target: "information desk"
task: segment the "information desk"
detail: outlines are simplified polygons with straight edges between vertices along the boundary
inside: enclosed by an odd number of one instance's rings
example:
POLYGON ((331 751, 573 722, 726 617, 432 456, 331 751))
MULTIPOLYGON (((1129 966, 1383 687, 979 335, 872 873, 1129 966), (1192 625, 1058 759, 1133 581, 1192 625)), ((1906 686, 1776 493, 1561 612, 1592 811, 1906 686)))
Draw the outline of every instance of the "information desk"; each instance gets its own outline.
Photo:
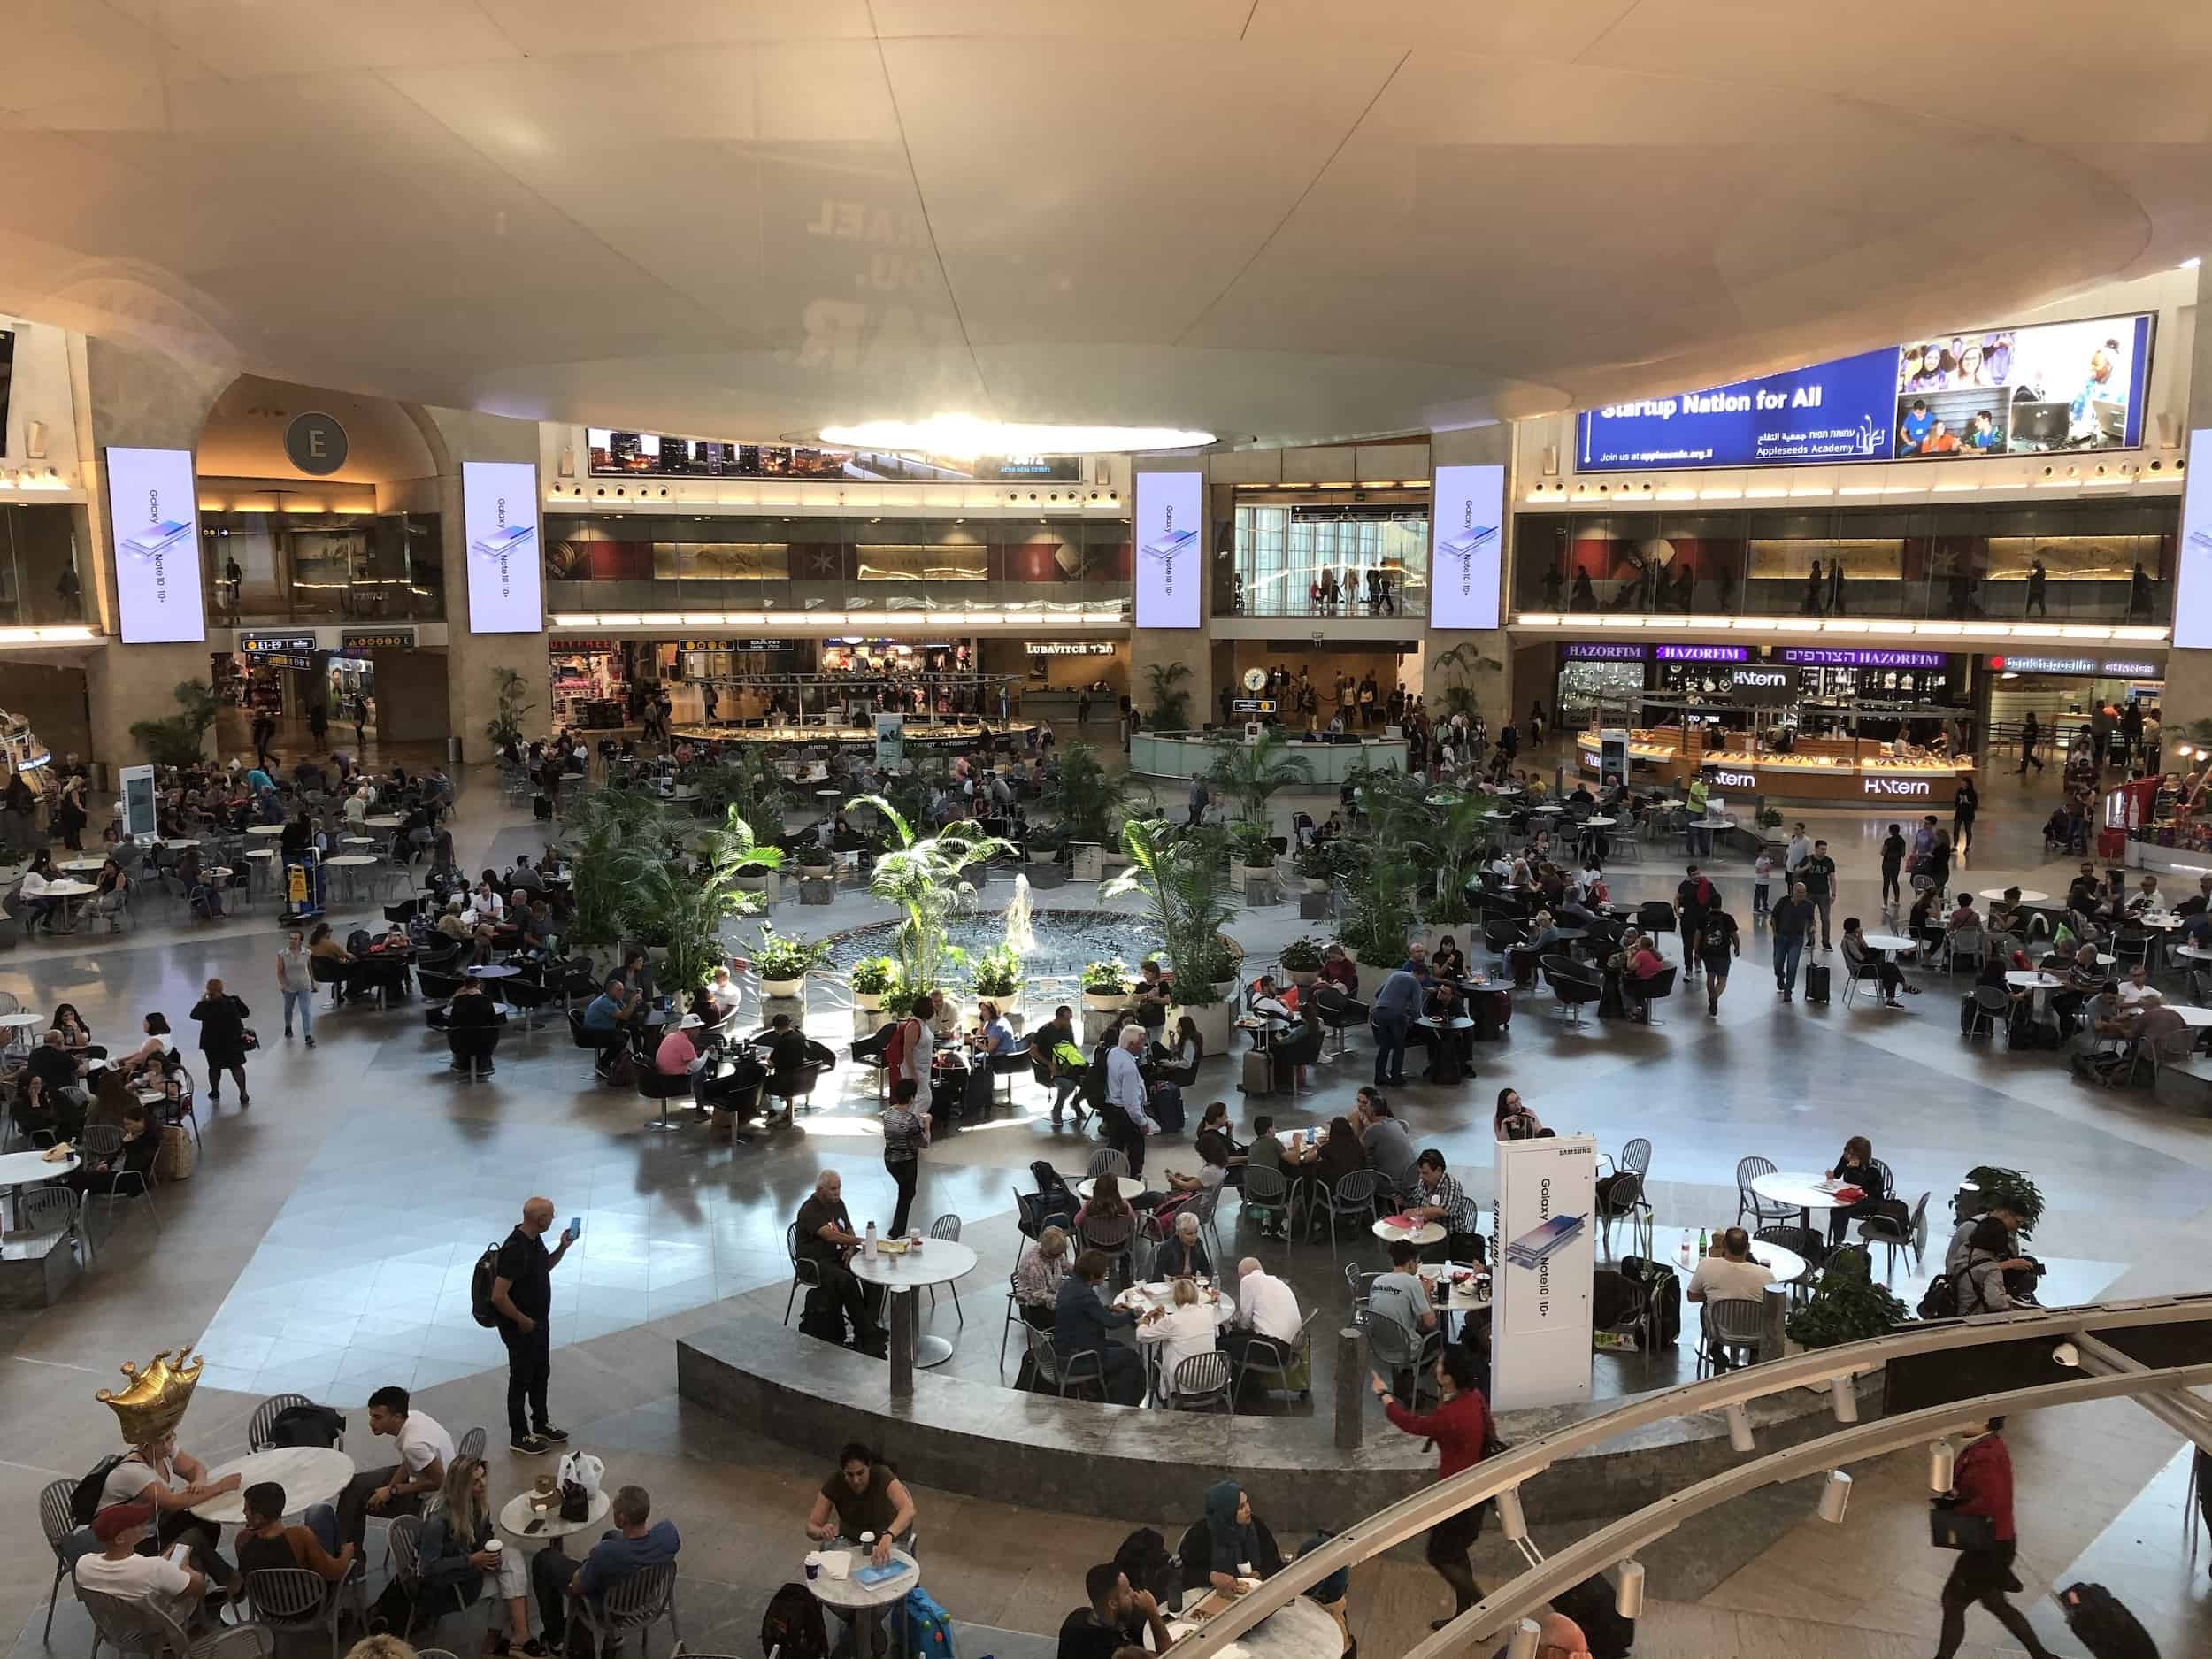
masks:
MULTIPOLYGON (((1355 767, 1404 772, 1407 768, 1407 746, 1403 741, 1364 738, 1339 744, 1292 739, 1286 745, 1289 753, 1303 757, 1310 765, 1312 787, 1333 788, 1345 782, 1355 767)), ((1185 779, 1210 771, 1217 754, 1213 737, 1189 734, 1159 735, 1140 733, 1131 741, 1130 770, 1157 778, 1185 779)))
MULTIPOLYGON (((1703 732, 1694 731, 1686 747, 1680 727, 1665 726, 1632 732, 1629 754, 1640 780, 1684 784, 1702 767, 1711 793, 1723 798, 1755 795, 1789 800, 1913 811, 1947 810, 1959 781, 1976 773, 1971 757, 1893 758, 1876 740, 1801 737, 1788 755, 1703 748, 1703 732)), ((1594 776, 1598 769, 1598 737, 1584 732, 1577 739, 1580 770, 1594 776)), ((1732 741, 1744 742, 1743 733, 1730 733, 1732 741)))

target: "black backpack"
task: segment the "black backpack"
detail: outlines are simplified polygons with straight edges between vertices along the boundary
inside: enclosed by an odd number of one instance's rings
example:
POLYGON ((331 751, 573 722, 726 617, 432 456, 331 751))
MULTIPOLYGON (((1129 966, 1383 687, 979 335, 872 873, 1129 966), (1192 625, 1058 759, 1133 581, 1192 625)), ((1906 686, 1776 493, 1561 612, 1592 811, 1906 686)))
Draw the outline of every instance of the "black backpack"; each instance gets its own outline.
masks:
POLYGON ((472 1273, 471 1286, 472 1310, 476 1323, 487 1328, 499 1328, 500 1317, 492 1300, 493 1286, 497 1277, 497 1264, 501 1241, 495 1241, 488 1246, 476 1263, 472 1273))
POLYGON ((100 1496, 109 1474, 126 1459, 127 1454, 119 1453, 103 1457, 80 1481, 73 1491, 70 1501, 70 1511, 73 1520, 79 1525, 89 1525, 97 1511, 100 1496))
POLYGON ((774 1593, 764 1614, 760 1634, 761 1651, 770 1659, 827 1659, 829 1647, 820 1603, 803 1584, 787 1581, 774 1593))
POLYGON ((319 1404, 292 1405, 279 1412, 267 1427, 268 1447, 333 1448, 338 1445, 346 1426, 346 1418, 334 1409, 319 1404))
POLYGON ((1932 1278, 1916 1309, 1920 1319, 1930 1320, 1958 1317, 1958 1302, 1956 1284, 1947 1274, 1939 1273, 1932 1278))

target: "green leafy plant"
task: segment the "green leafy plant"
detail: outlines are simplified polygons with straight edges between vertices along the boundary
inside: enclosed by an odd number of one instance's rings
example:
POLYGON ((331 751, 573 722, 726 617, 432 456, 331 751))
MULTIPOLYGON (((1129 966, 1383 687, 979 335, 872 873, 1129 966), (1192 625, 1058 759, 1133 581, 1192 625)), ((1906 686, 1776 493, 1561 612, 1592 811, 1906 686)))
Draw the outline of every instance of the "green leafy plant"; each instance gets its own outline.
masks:
POLYGON ((485 733, 495 748, 518 747, 523 740, 522 718, 535 706, 523 698, 527 687, 521 672, 508 667, 495 667, 493 671, 495 685, 495 713, 485 727, 485 733))
POLYGON ((1053 803, 1060 818, 1062 832, 1067 840, 1105 844, 1112 836, 1116 818, 1125 809, 1131 793, 1126 773, 1110 772, 1102 763, 1098 748, 1086 742, 1073 742, 1062 752, 1057 782, 1052 792, 1053 803))
POLYGON ((2021 1218, 2016 1234, 2022 1240, 2029 1238, 2044 1211, 2046 1201, 2036 1182, 2024 1172, 1999 1166, 1978 1166, 1969 1171, 1965 1179, 1979 1190, 1984 1210, 2001 1202, 2021 1218))
POLYGON ((1264 822, 1247 819, 1234 822, 1228 826, 1229 841, 1238 863, 1248 868, 1260 868, 1272 865, 1275 855, 1268 826, 1264 822))
POLYGON ((572 913, 566 933, 571 942, 587 951, 608 949, 622 938, 633 911, 632 876, 638 865, 673 858, 676 854, 663 804, 647 792, 618 786, 611 786, 576 796, 565 815, 560 842, 573 872, 571 893, 572 913))
POLYGON ((700 831, 686 825, 690 845, 681 852, 650 836, 624 845, 612 857, 612 875, 620 888, 613 902, 622 926, 643 942, 657 946, 664 953, 667 983, 684 993, 700 985, 726 954, 721 933, 726 921, 760 911, 763 899, 738 886, 740 872, 749 866, 776 867, 783 856, 777 849, 757 847, 749 826, 731 810, 720 824, 700 831))
POLYGON ((802 979, 826 957, 832 947, 829 941, 804 940, 778 933, 771 924, 763 924, 759 943, 751 954, 757 971, 764 980, 787 981, 802 979))
POLYGON ((1240 737, 1216 739, 1213 760, 1206 776, 1238 804, 1242 818, 1266 822, 1268 803, 1275 794, 1293 784, 1310 784, 1313 768, 1306 757, 1291 751, 1286 738, 1271 728, 1249 743, 1240 737))
POLYGON ((1786 1317, 1786 1336, 1807 1348, 1821 1348, 1884 1335, 1909 1317, 1905 1303, 1871 1279, 1869 1257, 1863 1249, 1839 1253, 1824 1270, 1809 1302, 1786 1317))
POLYGON ((1763 829, 1777 829, 1783 823, 1783 815, 1779 809, 1770 805, 1763 805, 1755 811, 1754 821, 1757 827, 1763 829))
POLYGON ((1316 842, 1302 849, 1298 856, 1298 866, 1302 876, 1311 880, 1326 880, 1332 876, 1329 856, 1330 843, 1316 842))
POLYGON ((1402 853, 1384 850, 1378 842, 1347 879, 1347 893, 1353 910, 1343 931, 1344 941, 1359 962, 1371 967, 1395 967, 1406 958, 1408 939, 1416 922, 1415 897, 1419 876, 1412 862, 1402 853))
POLYGON ((1002 943, 975 954, 970 965, 971 984, 976 995, 1000 1001, 1018 995, 1025 979, 1025 970, 1021 956, 1011 945, 1002 943))
POLYGON ((966 953, 949 944, 946 924, 958 903, 974 891, 963 872, 974 865, 1014 853, 1010 841, 983 834, 972 822, 949 826, 932 837, 917 837, 909 818, 881 796, 857 797, 849 807, 868 804, 883 815, 889 831, 887 845, 872 872, 870 887, 874 896, 899 910, 902 918, 893 933, 893 950, 903 983, 916 993, 941 987, 949 970, 964 964, 966 953))
POLYGON ((865 958, 854 965, 849 977, 852 990, 858 995, 881 996, 890 988, 895 976, 896 965, 890 956, 865 958))
POLYGON ((179 682, 172 691, 179 711, 160 718, 134 722, 127 729, 152 763, 161 766, 190 767, 203 760, 206 733, 215 724, 221 705, 212 687, 194 680, 179 682))
POLYGON ((1176 972, 1173 981, 1174 1002, 1179 1006, 1194 1008, 1216 1006, 1225 999, 1217 986, 1235 979, 1238 972, 1236 960, 1225 943, 1217 939, 1191 953, 1191 966, 1176 972))
POLYGON ((1431 666, 1442 679, 1435 687, 1434 702, 1440 705, 1440 715, 1445 718, 1462 713, 1471 716, 1478 711, 1478 702, 1473 683, 1484 672, 1502 672, 1502 659, 1484 656, 1472 641, 1464 641, 1432 658, 1431 666))
POLYGON ((711 764, 699 763, 684 770, 681 780, 697 791, 702 812, 719 818, 733 809, 746 823, 780 833, 786 796, 782 782, 763 747, 749 745, 733 745, 729 757, 711 764))
POLYGON ((1191 669, 1186 662, 1152 663, 1148 668, 1152 706, 1148 725, 1155 731, 1188 730, 1189 693, 1180 687, 1190 676, 1191 669))
POLYGON ((1279 965, 1286 972, 1317 972, 1324 963, 1324 947, 1322 942, 1309 936, 1301 936, 1284 946, 1279 956, 1279 965))
POLYGON ((1126 963, 1116 958, 1109 960, 1095 960, 1087 963, 1082 970, 1081 985, 1085 993, 1117 994, 1127 991, 1130 984, 1130 969, 1126 963))
POLYGON ((1179 831, 1160 819, 1131 819, 1123 826, 1123 847, 1130 861, 1128 867, 1102 886, 1101 895, 1109 899, 1134 892, 1148 900, 1166 963, 1175 979, 1177 1001, 1190 1006, 1206 1006, 1219 1000, 1210 990, 1216 981, 1233 975, 1233 959, 1220 935, 1237 910, 1218 880, 1223 838, 1179 831))

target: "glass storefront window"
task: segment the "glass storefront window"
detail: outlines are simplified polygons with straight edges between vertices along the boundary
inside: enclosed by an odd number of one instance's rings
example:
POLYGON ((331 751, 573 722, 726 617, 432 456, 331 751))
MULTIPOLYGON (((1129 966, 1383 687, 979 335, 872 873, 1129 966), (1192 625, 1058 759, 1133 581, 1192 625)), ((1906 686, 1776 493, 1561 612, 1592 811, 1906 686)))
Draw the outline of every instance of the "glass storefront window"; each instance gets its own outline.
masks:
POLYGON ((438 514, 292 514, 204 511, 200 518, 211 626, 232 626, 242 622, 440 620, 444 615, 441 526, 438 514))
POLYGON ((1425 505, 1345 506, 1250 503, 1234 509, 1234 567, 1225 613, 1266 617, 1305 617, 1424 614, 1426 607, 1428 519, 1425 505))

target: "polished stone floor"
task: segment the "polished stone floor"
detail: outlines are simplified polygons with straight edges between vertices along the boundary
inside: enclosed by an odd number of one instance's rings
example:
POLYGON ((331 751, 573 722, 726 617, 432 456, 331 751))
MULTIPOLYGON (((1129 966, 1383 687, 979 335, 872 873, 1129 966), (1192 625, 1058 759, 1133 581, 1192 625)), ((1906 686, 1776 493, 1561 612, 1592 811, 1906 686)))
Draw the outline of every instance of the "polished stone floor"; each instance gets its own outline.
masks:
MULTIPOLYGON (((150 1008, 180 1018, 210 974, 247 996, 267 1048, 254 1062, 255 1107, 210 1115, 198 1174, 160 1193, 160 1229, 127 1218, 66 1302, 42 1314, 0 1314, 0 1497, 22 1520, 0 1580, 0 1613, 35 1647, 48 1573, 30 1519, 37 1487, 85 1469, 112 1440, 112 1422, 91 1397, 122 1360, 193 1340, 210 1363, 184 1438, 211 1460, 242 1451, 243 1416, 263 1394, 295 1388, 356 1409, 373 1386, 403 1382, 454 1427, 502 1423, 502 1351, 467 1311, 468 1268, 536 1191, 585 1223, 584 1240, 556 1277, 554 1411, 623 1479, 642 1479, 687 1530, 685 1633, 695 1649, 749 1651, 765 1594, 789 1573, 806 1489, 832 1448, 769 1447, 672 1400, 672 1337, 747 1295, 780 1312, 788 1279, 781 1233, 821 1164, 841 1169, 855 1216, 888 1215, 869 1084, 842 1070, 799 1126, 733 1149, 698 1128, 646 1132, 647 1102, 597 1086, 558 1025, 503 1044, 495 1080, 458 1087, 412 1004, 322 1014, 315 1052, 280 1039, 271 961, 278 937, 267 910, 196 928, 156 919, 132 935, 25 945, 0 965, 0 983, 37 1010, 71 1000, 114 1042, 150 1008)), ((1509 1041, 1479 1050, 1475 1081, 1455 1091, 1412 1087, 1398 1098, 1420 1141, 1440 1146, 1478 1199, 1491 1193, 1490 1101, 1509 1082, 1555 1128, 1588 1130, 1609 1149, 1637 1133, 1655 1141, 1654 1194, 1663 1225, 1719 1225, 1733 1217, 1735 1159, 1756 1152, 1787 1168, 1825 1164, 1849 1133, 1869 1133, 1909 1196, 1947 1188, 1974 1162, 2003 1161, 2033 1171, 2051 1200, 2035 1241, 2062 1297, 2200 1289, 2212 1130, 2140 1094, 2082 1090, 2052 1059, 1959 1039, 1954 995, 1938 975, 1910 1014, 1776 1004, 1757 933, 1717 1020, 1678 996, 1662 1026, 1560 1028, 1540 996, 1519 1008, 1509 1041)), ((1914 1458, 1867 1468, 1846 1526, 1724 1516, 1671 1576, 1655 1572, 1640 1653, 1908 1654, 1928 1649, 1942 1562, 1925 1548, 1914 1458)), ((2153 1605, 2168 1652, 2204 1651, 2211 1627, 2202 1580, 2181 1567, 2170 1433, 2124 1403, 2047 1414, 2014 1426, 2023 1496, 2023 1575, 2045 1585, 2087 1571, 2153 1605), (2133 1524, 2145 1540, 2132 1554, 2116 1540, 2133 1524)), ((938 1527, 930 1585, 954 1614, 980 1624, 1048 1632, 1077 1600, 1082 1567, 1110 1552, 1120 1528, 1059 1519, 1042 1530, 1015 1503, 926 1494, 938 1527)), ((1013 1190, 1037 1156, 1079 1168, 1088 1146, 1050 1131, 1026 1082, 1016 1109, 941 1142, 929 1156, 917 1215, 959 1214, 983 1261, 955 1308, 941 1299, 931 1327, 956 1338, 962 1374, 995 1371, 1013 1190)), ((2064 881, 2040 856, 2041 789, 1993 779, 1970 880, 2064 881)), ((1401 1651, 1440 1607, 1417 1561, 1365 1568, 1355 1587, 1358 1633, 1371 1655, 1401 1651)), ((472 775, 457 833, 465 863, 534 846, 537 829, 472 775)), ((1832 812, 1807 818, 1840 849, 1846 906, 1871 916, 1877 819, 1832 812)), ((1267 1102, 1280 1124, 1319 1120, 1343 1110, 1365 1072, 1360 1052, 1318 1074, 1312 1096, 1267 1102)), ((1286 905, 1249 913, 1235 931, 1258 956, 1314 927, 1286 905)), ((778 926, 811 933, 878 918, 865 896, 844 895, 829 911, 780 907, 778 926)), ((1290 1256, 1307 1300, 1343 1294, 1325 1246, 1290 1256)), ((1679 872, 1660 858, 1617 872, 1620 897, 1668 894, 1679 872)), ((1226 1061, 1211 1061, 1191 1101, 1224 1097, 1249 1122, 1226 1061)), ((852 1018, 824 991, 809 1025, 835 1045, 852 1018)), ((495 1496, 524 1485, 534 1467, 495 1452, 495 1496)), ((86 1626, 65 1606, 54 1647, 83 1653, 86 1626)), ((1747 872, 1723 858, 1717 876, 1744 914, 1747 872)), ((2035 1617, 2060 1652, 2076 1652, 2047 1603, 2035 1617)), ((2004 1652, 1986 1624, 1970 1626, 1970 1653, 2004 1652)), ((1304 1536, 1310 1517, 1272 1517, 1278 1531, 1304 1536)), ((1893 1283, 1910 1301, 1919 1284, 1906 1263, 1893 1283)), ((1187 1141, 1155 1156, 1187 1167, 1187 1141)), ((373 1456, 357 1411, 356 1456, 373 1456)))

